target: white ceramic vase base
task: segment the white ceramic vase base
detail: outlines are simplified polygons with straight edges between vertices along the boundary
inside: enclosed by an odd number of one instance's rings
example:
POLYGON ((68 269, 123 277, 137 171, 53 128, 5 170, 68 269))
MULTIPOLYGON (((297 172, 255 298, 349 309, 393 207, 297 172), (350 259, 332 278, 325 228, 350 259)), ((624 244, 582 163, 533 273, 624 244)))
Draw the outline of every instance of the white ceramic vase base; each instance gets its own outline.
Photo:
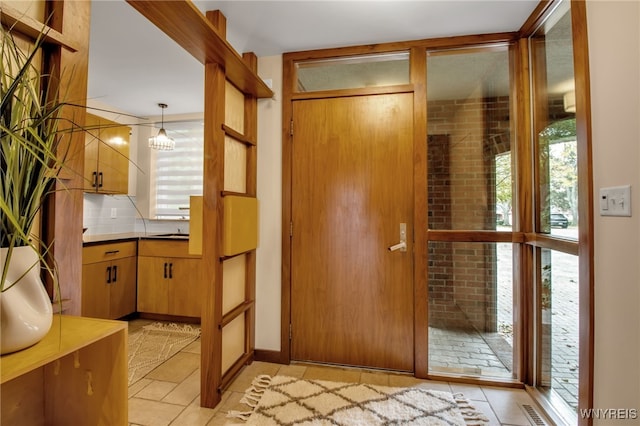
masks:
MULTIPOLYGON (((12 287, 0 294, 0 354, 6 354, 24 349, 37 343, 47 334, 51 327, 53 318, 53 312, 50 299, 40 277, 40 262, 38 254, 31 246, 13 248, 5 284, 5 288, 14 283, 12 287)), ((4 267, 6 260, 8 248, 0 248, 0 267, 4 267)))

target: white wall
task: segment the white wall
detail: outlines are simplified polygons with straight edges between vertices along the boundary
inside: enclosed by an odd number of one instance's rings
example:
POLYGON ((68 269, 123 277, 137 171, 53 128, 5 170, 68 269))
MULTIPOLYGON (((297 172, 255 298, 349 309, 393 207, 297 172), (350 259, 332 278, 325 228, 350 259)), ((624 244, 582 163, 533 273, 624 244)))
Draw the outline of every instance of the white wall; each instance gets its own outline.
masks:
MULTIPOLYGON (((595 223, 595 359, 594 408, 640 408, 640 148, 640 2, 630 1, 597 0, 587 2, 587 18, 589 41, 593 151, 594 196, 597 201, 599 187, 632 184, 632 218, 599 217, 596 202, 595 223)), ((638 419, 626 421, 597 420, 594 424, 639 424, 638 419)))
POLYGON ((282 136, 281 132, 282 114, 282 55, 258 58, 258 74, 264 79, 271 79, 273 83, 274 99, 262 99, 258 101, 258 135, 257 194, 259 202, 259 245, 256 256, 256 349, 280 351, 281 275, 282 187, 282 136))

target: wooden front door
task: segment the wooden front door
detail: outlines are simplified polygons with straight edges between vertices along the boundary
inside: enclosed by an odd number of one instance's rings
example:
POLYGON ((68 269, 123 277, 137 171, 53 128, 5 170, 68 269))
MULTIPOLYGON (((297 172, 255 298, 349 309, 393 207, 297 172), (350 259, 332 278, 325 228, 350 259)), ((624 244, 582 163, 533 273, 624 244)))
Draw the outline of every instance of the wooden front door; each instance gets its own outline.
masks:
POLYGON ((413 220, 413 93, 293 101, 292 223, 291 294, 291 358, 297 360, 409 371, 413 371, 414 339, 412 251, 413 220), (400 242, 400 223, 406 224, 407 251, 389 251, 389 247, 400 242))

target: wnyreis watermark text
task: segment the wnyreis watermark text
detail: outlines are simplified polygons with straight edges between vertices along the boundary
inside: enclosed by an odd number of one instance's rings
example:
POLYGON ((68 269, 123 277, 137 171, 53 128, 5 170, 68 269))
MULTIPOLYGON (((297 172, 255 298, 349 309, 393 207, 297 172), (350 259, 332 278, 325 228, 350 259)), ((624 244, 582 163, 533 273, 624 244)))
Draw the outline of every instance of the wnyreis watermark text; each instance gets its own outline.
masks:
POLYGON ((610 420, 614 419, 623 420, 629 420, 638 419, 639 415, 639 410, 635 408, 592 408, 588 409, 580 409, 579 413, 582 419, 593 419, 610 420))

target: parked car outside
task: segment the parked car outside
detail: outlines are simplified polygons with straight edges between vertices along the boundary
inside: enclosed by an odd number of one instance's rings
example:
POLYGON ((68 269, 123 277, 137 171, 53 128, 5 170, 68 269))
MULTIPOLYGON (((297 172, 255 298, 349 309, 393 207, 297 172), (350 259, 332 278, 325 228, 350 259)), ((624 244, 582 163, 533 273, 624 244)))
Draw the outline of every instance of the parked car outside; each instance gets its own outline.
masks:
POLYGON ((552 213, 550 216, 550 226, 553 227, 558 227, 566 229, 568 226, 569 222, 567 218, 564 214, 558 213, 552 213))

